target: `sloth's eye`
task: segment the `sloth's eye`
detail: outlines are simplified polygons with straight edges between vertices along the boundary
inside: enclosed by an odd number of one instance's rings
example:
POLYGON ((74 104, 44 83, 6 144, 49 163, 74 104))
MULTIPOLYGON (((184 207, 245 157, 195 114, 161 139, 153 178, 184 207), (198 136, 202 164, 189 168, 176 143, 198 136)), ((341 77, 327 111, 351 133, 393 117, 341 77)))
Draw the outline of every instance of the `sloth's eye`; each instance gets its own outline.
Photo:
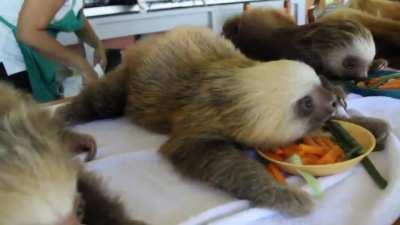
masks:
POLYGON ((308 95, 299 100, 298 105, 298 112, 300 116, 306 116, 310 115, 313 111, 314 107, 314 103, 312 97, 308 95))
POLYGON ((344 59, 342 64, 344 68, 351 70, 355 68, 357 65, 357 58, 350 56, 349 56, 344 59))

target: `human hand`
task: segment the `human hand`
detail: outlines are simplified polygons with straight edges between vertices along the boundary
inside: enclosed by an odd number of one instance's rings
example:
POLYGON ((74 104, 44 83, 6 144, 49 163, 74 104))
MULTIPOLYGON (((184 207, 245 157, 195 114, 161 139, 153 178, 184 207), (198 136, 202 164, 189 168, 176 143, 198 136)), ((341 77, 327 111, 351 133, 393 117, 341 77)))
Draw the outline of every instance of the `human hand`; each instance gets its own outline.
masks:
POLYGON ((93 83, 97 81, 98 77, 97 73, 91 68, 85 71, 82 71, 82 83, 83 85, 87 85, 93 83))
POLYGON ((103 70, 104 72, 105 70, 107 65, 107 61, 106 52, 104 46, 101 44, 100 44, 95 48, 94 57, 94 65, 99 64, 100 64, 103 70))
POLYGON ((82 77, 82 83, 83 85, 87 85, 94 82, 98 79, 98 75, 87 61, 85 60, 80 68, 80 70, 82 77))

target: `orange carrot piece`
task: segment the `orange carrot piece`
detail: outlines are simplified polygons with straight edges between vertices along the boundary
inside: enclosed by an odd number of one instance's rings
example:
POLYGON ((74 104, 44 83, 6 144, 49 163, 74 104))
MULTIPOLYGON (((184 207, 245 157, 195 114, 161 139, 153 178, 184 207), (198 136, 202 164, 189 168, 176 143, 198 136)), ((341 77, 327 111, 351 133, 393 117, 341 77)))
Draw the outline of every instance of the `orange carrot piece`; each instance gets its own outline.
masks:
POLYGON ((326 150, 322 147, 318 146, 313 146, 304 144, 300 144, 299 147, 299 154, 309 154, 318 155, 320 156, 326 154, 326 150))
POLYGON ((340 156, 342 151, 340 149, 336 148, 332 148, 324 155, 319 159, 318 163, 321 164, 328 164, 336 162, 337 158, 340 156))
POLYGON ((281 156, 284 156, 286 154, 284 149, 282 148, 277 148, 275 151, 275 153, 281 156))
POLYGON ((328 148, 332 148, 336 146, 337 146, 329 137, 325 137, 323 140, 323 141, 328 148))
POLYGON ((392 79, 388 81, 387 82, 380 86, 378 87, 381 89, 396 89, 400 88, 400 79, 392 79))
POLYGON ((305 155, 301 157, 302 161, 304 165, 312 165, 319 164, 319 159, 321 158, 315 155, 312 155, 308 154, 310 155, 305 155))
POLYGON ((267 168, 268 171, 277 182, 282 184, 286 184, 286 180, 285 177, 279 167, 272 163, 269 163, 266 168, 267 168))
POLYGON ((338 146, 334 147, 337 149, 337 155, 336 162, 340 162, 344 160, 345 159, 345 155, 343 150, 338 146))
POLYGON ((378 84, 376 83, 380 82, 380 78, 373 78, 371 79, 370 79, 367 81, 369 86, 371 85, 378 84))
POLYGON ((344 153, 340 146, 333 142, 330 137, 323 136, 317 137, 307 136, 303 138, 303 142, 299 144, 291 144, 285 147, 279 147, 272 151, 263 151, 269 157, 276 160, 283 161, 290 157, 294 154, 298 154, 302 160, 304 164, 309 165, 322 164, 326 164, 338 162, 343 161, 345 157, 344 153))
POLYGON ((286 154, 285 153, 285 158, 288 158, 292 156, 293 154, 298 153, 299 150, 298 145, 294 144, 293 144, 291 145, 290 145, 285 148, 286 154))
POLYGON ((383 85, 382 85, 378 88, 381 89, 400 89, 400 84, 385 84, 383 85))
POLYGON ((324 137, 315 137, 314 140, 318 145, 319 146, 324 147, 322 148, 327 148, 330 147, 326 145, 324 141, 324 137))
POLYGON ((277 153, 270 151, 272 152, 265 152, 266 155, 271 158, 276 160, 283 161, 286 159, 280 155, 276 154, 277 153))
POLYGON ((314 146, 318 146, 318 145, 313 139, 311 136, 307 136, 303 138, 303 142, 308 145, 314 146))

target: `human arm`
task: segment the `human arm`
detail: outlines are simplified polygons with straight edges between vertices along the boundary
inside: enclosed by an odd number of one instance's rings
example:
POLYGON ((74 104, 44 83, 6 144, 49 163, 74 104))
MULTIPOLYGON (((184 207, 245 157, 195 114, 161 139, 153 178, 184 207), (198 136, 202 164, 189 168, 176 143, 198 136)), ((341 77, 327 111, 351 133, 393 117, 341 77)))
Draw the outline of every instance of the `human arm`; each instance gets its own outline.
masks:
POLYGON ((94 31, 91 26, 86 17, 84 17, 84 25, 82 29, 74 33, 83 41, 88 44, 95 49, 95 64, 99 63, 103 69, 104 71, 107 65, 107 59, 105 49, 103 45, 103 44, 94 31))
POLYGON ((17 39, 22 42, 31 47, 35 50, 49 58, 50 58, 63 65, 75 68, 82 73, 84 83, 89 83, 94 81, 97 79, 97 75, 91 66, 84 57, 67 48, 62 45, 54 38, 48 34, 46 30, 50 22, 57 12, 64 4, 64 0, 25 0, 18 18, 17 31, 17 39))

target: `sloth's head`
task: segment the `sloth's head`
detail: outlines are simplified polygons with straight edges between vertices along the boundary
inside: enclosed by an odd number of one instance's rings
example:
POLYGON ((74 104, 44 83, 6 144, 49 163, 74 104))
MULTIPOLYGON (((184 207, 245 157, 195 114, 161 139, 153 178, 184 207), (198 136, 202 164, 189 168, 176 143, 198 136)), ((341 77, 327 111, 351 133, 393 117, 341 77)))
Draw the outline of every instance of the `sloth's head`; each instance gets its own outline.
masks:
POLYGON ((372 63, 376 53, 375 44, 372 35, 369 30, 359 23, 352 21, 328 21, 309 25, 310 27, 298 41, 303 48, 310 52, 306 61, 324 75, 330 77, 342 79, 352 79, 359 80, 367 78, 369 69, 372 63))
POLYGON ((251 10, 229 20, 224 24, 223 31, 224 36, 229 39, 248 56, 256 59, 263 60, 273 58, 286 58, 300 60, 305 62, 310 65, 319 73, 327 77, 345 79, 365 79, 376 53, 375 44, 371 32, 360 23, 348 20, 340 20, 324 21, 297 27, 290 17, 276 10, 251 10), (268 48, 263 47, 266 42, 268 48), (276 49, 273 48, 274 44, 276 44, 276 49))
POLYGON ((45 150, 46 147, 59 147, 50 143, 46 146, 39 143, 35 143, 29 142, 29 139, 19 138, 11 142, 9 132, 7 136, 0 132, 0 224, 15 225, 80 225, 76 212, 76 204, 77 198, 76 194, 77 172, 76 165, 62 154, 45 150))
POLYGON ((272 146, 285 144, 300 138, 309 132, 322 126, 336 111, 337 99, 333 91, 323 85, 320 79, 311 67, 301 62, 286 60, 278 60, 265 63, 261 63, 253 67, 245 69, 239 74, 242 96, 239 104, 245 107, 245 112, 242 119, 246 122, 245 128, 238 131, 237 138, 238 140, 253 146, 272 146))

